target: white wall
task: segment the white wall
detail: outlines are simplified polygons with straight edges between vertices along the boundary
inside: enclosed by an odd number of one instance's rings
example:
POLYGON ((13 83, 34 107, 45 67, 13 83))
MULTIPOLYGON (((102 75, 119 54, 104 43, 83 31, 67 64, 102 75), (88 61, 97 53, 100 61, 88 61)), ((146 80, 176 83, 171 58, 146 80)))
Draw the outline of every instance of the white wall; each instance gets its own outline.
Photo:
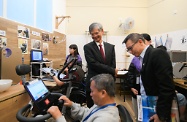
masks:
POLYGON ((88 31, 88 27, 91 23, 95 22, 99 22, 100 23, 104 26, 104 30, 107 31, 109 36, 123 36, 124 34, 123 30, 119 29, 119 27, 120 23, 128 17, 130 17, 134 18, 135 22, 134 28, 130 31, 133 32, 147 32, 147 14, 148 16, 147 7, 147 0, 109 0, 96 0, 92 1, 88 0, 67 0, 67 7, 66 5, 67 11, 67 15, 71 16, 71 18, 69 21, 68 26, 68 30, 67 34, 70 35, 81 35, 85 34, 85 31, 88 31))
MULTIPOLYGON (((54 30, 64 34, 66 34, 66 24, 68 20, 66 19, 65 18, 59 26, 58 29, 55 29, 55 17, 58 16, 66 16, 66 0, 53 0, 53 28, 54 30)), ((60 22, 60 19, 59 20, 60 22)))
POLYGON ((187 0, 148 0, 149 7, 148 10, 148 32, 151 34, 160 34, 174 31, 186 29, 187 27, 187 9, 186 4, 187 6, 187 0))

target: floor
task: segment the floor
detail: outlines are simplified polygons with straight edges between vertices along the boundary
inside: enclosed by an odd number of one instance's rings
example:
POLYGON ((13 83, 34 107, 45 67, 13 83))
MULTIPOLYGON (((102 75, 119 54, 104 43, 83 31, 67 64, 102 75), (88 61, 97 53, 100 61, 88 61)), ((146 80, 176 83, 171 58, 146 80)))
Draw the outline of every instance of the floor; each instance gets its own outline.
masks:
POLYGON ((132 98, 130 94, 130 92, 128 92, 122 93, 120 96, 120 84, 116 84, 116 95, 115 99, 117 104, 121 104, 124 105, 129 112, 134 122, 135 122, 136 118, 135 119, 135 115, 132 108, 132 98), (125 96, 125 103, 124 100, 124 94, 125 96))

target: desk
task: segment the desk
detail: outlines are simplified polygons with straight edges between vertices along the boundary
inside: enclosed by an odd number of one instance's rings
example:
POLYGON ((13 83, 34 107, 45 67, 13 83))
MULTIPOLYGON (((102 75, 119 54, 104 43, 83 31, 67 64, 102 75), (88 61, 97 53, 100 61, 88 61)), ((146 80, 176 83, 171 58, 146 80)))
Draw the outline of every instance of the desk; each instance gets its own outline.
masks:
POLYGON ((47 81, 43 81, 46 86, 49 87, 53 87, 57 86, 56 82, 47 81))
POLYGON ((17 113, 19 109, 26 105, 30 101, 30 97, 29 96, 25 91, 24 87, 21 85, 15 85, 13 86, 12 86, 7 90, 1 93, 0 94, 0 121, 3 122, 15 122, 17 121, 16 116, 17 113))
POLYGON ((47 81, 43 81, 45 85, 48 89, 50 92, 57 92, 61 93, 62 88, 56 84, 56 82, 47 81))
POLYGON ((119 78, 120 80, 120 95, 121 97, 121 93, 124 92, 123 96, 124 94, 124 103, 125 101, 125 91, 128 91, 126 90, 130 87, 129 86, 126 79, 127 79, 128 75, 127 77, 127 74, 118 74, 116 78, 119 78))
POLYGON ((177 86, 187 90, 187 84, 184 84, 184 81, 186 80, 180 79, 174 79, 174 84, 177 86))

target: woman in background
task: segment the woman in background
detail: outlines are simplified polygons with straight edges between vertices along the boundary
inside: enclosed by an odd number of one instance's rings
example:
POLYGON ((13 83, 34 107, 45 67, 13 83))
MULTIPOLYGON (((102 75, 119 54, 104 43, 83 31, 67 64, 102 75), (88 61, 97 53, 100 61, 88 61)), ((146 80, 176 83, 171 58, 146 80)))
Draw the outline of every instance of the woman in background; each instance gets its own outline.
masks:
MULTIPOLYGON (((82 69, 82 60, 79 54, 77 45, 75 44, 71 44, 69 47, 69 53, 66 57, 66 59, 64 65, 68 64, 71 60, 77 58, 77 62, 76 60, 75 65, 80 66, 82 69)), ((58 86, 61 86, 65 83, 61 81, 55 76, 55 75, 53 72, 52 76, 55 82, 56 82, 58 86)), ((64 70, 64 74, 68 75, 69 66, 70 68, 72 64, 70 63, 66 69, 64 70)))
MULTIPOLYGON (((82 66, 82 60, 79 54, 77 45, 75 44, 71 44, 69 47, 69 52, 70 54, 66 56, 66 59, 64 65, 65 65, 71 61, 73 59, 77 58, 77 60, 75 64, 76 65, 80 66, 81 68, 82 66)), ((66 68, 65 71, 68 71, 68 68, 66 68)), ((71 63, 70 65, 67 67, 70 67, 71 63)))

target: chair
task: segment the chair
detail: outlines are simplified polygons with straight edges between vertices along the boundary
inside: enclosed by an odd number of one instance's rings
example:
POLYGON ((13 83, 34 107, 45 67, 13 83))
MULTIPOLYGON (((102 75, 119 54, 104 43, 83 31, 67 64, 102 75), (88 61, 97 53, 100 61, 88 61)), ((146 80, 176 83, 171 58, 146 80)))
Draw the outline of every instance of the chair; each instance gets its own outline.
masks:
POLYGON ((127 110, 123 105, 120 104, 118 105, 117 106, 119 113, 119 114, 121 121, 122 122, 133 122, 132 118, 131 117, 131 116, 127 110))

